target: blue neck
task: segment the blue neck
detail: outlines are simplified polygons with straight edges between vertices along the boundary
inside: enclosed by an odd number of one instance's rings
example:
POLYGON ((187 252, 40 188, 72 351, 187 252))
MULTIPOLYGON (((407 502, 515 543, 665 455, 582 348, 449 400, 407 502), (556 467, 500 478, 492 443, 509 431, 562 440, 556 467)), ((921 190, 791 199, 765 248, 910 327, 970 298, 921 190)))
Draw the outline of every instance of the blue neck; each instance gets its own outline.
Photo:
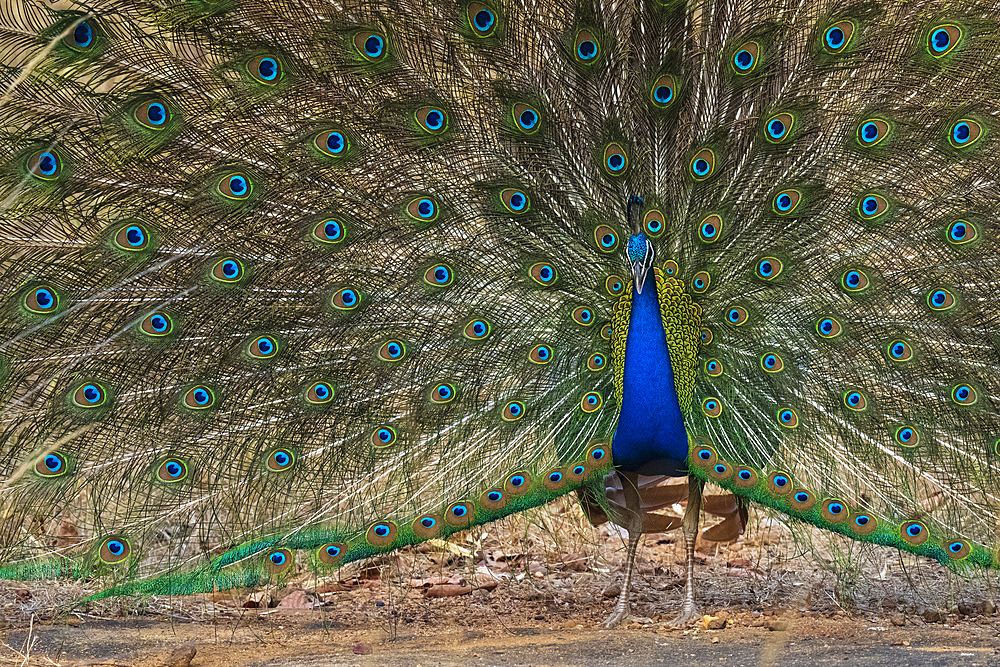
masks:
POLYGON ((674 378, 658 301, 656 286, 650 274, 641 294, 634 294, 626 343, 624 370, 624 385, 621 414, 612 444, 613 461, 622 470, 646 474, 685 475, 688 441, 676 393, 674 378))

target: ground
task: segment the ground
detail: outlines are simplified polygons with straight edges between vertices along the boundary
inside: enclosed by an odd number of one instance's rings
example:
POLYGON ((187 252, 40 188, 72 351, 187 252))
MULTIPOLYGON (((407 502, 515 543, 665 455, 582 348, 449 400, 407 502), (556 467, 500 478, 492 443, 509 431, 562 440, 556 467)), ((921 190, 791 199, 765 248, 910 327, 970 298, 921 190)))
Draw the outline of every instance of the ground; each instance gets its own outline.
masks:
POLYGON ((652 619, 606 631, 601 623, 613 607, 624 544, 614 527, 589 528, 571 504, 467 532, 447 543, 430 544, 371 563, 352 565, 322 579, 306 571, 269 589, 229 591, 183 598, 120 599, 53 611, 53 606, 80 598, 93 583, 68 584, 1 582, 0 615, 4 624, 0 665, 123 665, 147 667, 198 667, 248 665, 619 665, 623 664, 714 665, 1000 665, 1000 617, 996 609, 998 588, 996 575, 959 576, 937 565, 879 548, 862 548, 844 539, 788 526, 773 516, 755 515, 748 534, 732 545, 699 544, 698 584, 702 621, 682 631, 666 627, 682 600, 683 551, 679 534, 649 535, 642 544, 633 600, 635 614, 652 619))

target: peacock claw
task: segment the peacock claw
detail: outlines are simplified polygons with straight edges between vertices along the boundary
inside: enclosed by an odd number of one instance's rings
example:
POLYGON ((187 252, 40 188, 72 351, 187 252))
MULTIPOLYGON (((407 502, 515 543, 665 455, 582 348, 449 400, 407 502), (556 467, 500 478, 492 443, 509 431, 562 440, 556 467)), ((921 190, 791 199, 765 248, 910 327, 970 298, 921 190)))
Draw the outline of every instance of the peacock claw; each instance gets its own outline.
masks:
POLYGON ((633 622, 645 624, 654 624, 653 619, 646 617, 641 617, 633 615, 627 608, 625 609, 616 608, 614 612, 605 620, 604 624, 606 629, 610 629, 627 622, 633 622))
POLYGON ((671 627, 682 627, 697 621, 701 615, 698 610, 696 605, 692 602, 686 601, 682 607, 681 611, 675 618, 666 624, 671 627))

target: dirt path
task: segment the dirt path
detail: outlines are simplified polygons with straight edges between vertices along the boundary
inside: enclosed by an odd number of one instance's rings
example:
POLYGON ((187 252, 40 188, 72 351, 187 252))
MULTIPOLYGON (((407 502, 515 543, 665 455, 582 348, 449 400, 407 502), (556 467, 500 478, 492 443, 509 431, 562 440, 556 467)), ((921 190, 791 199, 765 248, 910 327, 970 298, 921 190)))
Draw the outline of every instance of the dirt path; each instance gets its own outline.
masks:
MULTIPOLYGON (((804 616, 776 619, 771 625, 782 629, 744 626, 745 618, 736 617, 722 630, 671 631, 655 626, 610 631, 592 628, 566 630, 543 627, 458 627, 416 628, 416 634, 400 633, 391 641, 384 629, 345 628, 326 611, 260 615, 256 613, 216 622, 170 622, 166 619, 86 620, 77 625, 44 625, 30 629, 33 643, 29 665, 135 665, 139 667, 177 667, 256 666, 317 667, 324 665, 450 666, 455 665, 771 665, 813 667, 829 665, 955 665, 1000 666, 1000 640, 997 626, 963 623, 953 627, 922 624, 897 628, 872 625, 864 619, 829 619, 804 616)), ((29 641, 27 628, 6 633, 6 645, 21 650, 29 641)), ((8 650, 5 664, 20 664, 16 653, 8 650)))

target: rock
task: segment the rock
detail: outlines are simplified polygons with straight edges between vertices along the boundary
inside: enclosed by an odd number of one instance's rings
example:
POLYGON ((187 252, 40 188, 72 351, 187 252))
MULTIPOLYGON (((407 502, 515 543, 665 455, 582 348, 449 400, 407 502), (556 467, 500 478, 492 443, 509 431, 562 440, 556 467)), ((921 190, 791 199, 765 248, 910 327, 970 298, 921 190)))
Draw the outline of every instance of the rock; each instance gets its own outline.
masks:
POLYGON ((618 597, 621 593, 621 586, 615 583, 611 583, 605 588, 603 592, 604 597, 609 598, 614 598, 618 597))
POLYGON ((905 615, 896 613, 890 618, 890 622, 895 626, 901 627, 905 625, 905 615))
POLYGON ((943 615, 938 610, 929 608, 923 611, 923 617, 927 623, 938 623, 943 621, 943 615))
POLYGON ((784 620, 780 619, 771 620, 767 625, 768 630, 773 631, 786 631, 788 628, 788 622, 784 620))
POLYGON ((194 643, 189 643, 177 647, 167 656, 162 660, 163 667, 190 667, 191 662, 196 654, 196 649, 194 643))
POLYGON ((707 630, 720 630, 725 628, 727 624, 727 619, 720 616, 713 616, 705 615, 702 620, 704 628, 707 630))

